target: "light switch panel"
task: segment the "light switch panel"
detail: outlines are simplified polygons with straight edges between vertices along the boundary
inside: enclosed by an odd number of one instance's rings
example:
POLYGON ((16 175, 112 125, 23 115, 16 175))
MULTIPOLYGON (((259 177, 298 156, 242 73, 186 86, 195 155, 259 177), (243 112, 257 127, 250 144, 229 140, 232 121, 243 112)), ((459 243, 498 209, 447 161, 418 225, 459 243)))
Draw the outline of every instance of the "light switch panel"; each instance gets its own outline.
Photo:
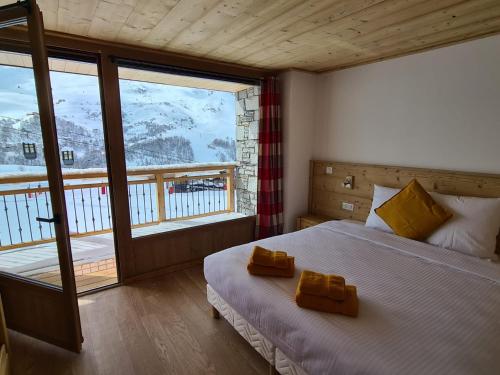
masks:
POLYGON ((333 168, 331 166, 327 166, 326 169, 326 174, 333 174, 333 168))

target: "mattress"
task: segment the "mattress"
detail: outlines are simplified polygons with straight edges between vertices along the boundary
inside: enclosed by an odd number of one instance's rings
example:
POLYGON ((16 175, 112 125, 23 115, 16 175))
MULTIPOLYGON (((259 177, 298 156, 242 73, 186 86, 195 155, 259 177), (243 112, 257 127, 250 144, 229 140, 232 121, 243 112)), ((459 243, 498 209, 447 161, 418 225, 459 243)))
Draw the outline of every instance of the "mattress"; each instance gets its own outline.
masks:
POLYGON ((388 374, 393 373, 416 374, 450 373, 457 374, 500 374, 500 323, 497 315, 500 310, 500 265, 347 222, 332 221, 297 232, 256 242, 268 248, 285 250, 296 258, 296 276, 292 279, 269 278, 251 276, 246 271, 246 265, 254 244, 239 246, 211 255, 205 259, 204 269, 207 282, 227 304, 271 343, 290 361, 309 374, 333 373, 338 374, 388 374), (303 269, 311 269, 319 272, 340 274, 346 277, 346 281, 357 286, 360 303, 360 311, 358 319, 297 308, 294 298, 299 275, 303 269))

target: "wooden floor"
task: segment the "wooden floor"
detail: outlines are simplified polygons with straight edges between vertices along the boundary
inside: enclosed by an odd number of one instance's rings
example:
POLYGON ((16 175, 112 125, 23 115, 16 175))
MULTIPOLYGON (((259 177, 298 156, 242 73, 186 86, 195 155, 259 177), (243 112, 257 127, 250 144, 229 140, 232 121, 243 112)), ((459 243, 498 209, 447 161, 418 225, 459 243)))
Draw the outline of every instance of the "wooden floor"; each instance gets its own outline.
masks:
MULTIPOLYGON (((102 287, 118 283, 118 279, 115 258, 110 258, 88 263, 78 264, 74 266, 75 281, 77 290, 77 293, 81 293, 102 287)), ((52 285, 62 286, 61 275, 59 269, 53 270, 31 275, 30 278, 51 284, 52 285)))
POLYGON ((12 359, 12 374, 93 374, 138 374, 142 375, 155 374, 235 374, 239 375, 266 374, 268 370, 267 362, 223 319, 218 320, 212 319, 210 306, 206 301, 206 286, 201 265, 162 277, 148 280, 129 286, 122 286, 80 298, 80 311, 85 342, 82 353, 78 355, 11 331, 12 359))

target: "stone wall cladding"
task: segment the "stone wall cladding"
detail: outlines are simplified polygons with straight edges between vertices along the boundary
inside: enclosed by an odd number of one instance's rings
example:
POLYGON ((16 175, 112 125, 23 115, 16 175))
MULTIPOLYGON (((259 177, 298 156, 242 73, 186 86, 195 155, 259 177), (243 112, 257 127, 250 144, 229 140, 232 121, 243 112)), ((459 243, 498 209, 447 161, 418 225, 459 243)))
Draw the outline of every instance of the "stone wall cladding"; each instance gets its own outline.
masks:
POLYGON ((236 208, 237 212, 247 215, 255 215, 257 202, 257 177, 258 155, 259 108, 259 104, 260 86, 254 86, 236 93, 236 114, 237 118, 236 143, 237 160, 239 163, 236 173, 236 208))

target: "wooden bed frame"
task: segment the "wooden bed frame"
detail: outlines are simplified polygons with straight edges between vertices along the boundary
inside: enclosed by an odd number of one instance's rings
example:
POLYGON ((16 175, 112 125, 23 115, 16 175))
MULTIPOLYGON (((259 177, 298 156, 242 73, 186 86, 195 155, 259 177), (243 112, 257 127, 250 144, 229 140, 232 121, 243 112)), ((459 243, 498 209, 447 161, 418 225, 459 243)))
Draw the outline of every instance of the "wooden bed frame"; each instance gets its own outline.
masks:
MULTIPOLYGON (((309 214, 331 217, 333 219, 349 219, 361 221, 366 221, 372 202, 374 184, 401 189, 415 177, 427 191, 456 195, 500 198, 500 174, 489 174, 429 169, 406 167, 374 165, 328 161, 310 161, 309 196, 309 214), (347 176, 353 176, 352 189, 344 188, 344 182, 347 176), (353 204, 353 211, 342 209, 342 202, 353 204), (331 168, 333 173, 327 174, 327 168, 331 168)), ((497 243, 497 253, 500 254, 500 232, 497 243)))

